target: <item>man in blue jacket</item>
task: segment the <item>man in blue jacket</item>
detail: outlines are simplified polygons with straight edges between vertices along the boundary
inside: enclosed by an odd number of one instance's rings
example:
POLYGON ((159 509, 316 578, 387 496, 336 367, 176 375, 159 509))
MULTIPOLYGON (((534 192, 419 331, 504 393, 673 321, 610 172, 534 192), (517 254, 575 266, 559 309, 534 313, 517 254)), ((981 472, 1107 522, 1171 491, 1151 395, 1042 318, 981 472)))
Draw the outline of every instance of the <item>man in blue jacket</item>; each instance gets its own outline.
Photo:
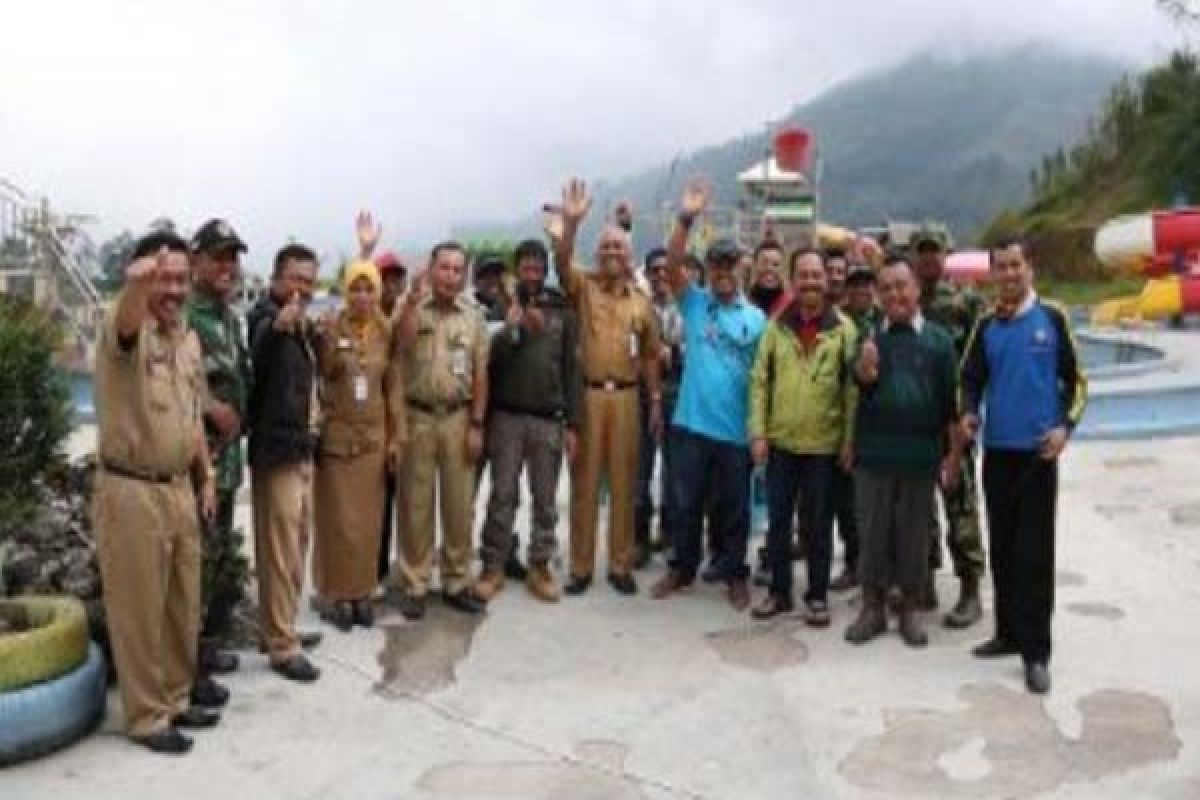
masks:
POLYGON ((976 656, 986 658, 1020 654, 1024 662, 1026 686, 1038 695, 1050 689, 1051 623, 1054 598, 1054 543, 1059 458, 1084 411, 1088 391, 1066 309, 1039 298, 1033 287, 1033 270, 1024 244, 1017 239, 1003 242, 991 252, 992 275, 998 294, 995 309, 982 317, 969 340, 962 369, 965 438, 976 436, 983 412, 983 481, 991 543, 996 628, 994 637, 973 650, 976 656))

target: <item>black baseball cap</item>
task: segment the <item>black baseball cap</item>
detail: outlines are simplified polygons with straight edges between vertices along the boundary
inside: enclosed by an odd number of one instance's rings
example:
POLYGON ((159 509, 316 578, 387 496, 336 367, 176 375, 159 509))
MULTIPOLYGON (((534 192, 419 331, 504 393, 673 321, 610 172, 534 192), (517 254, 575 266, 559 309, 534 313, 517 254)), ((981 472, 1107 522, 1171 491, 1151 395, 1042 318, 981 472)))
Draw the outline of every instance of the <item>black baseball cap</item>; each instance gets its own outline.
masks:
POLYGON ((705 260, 707 264, 735 264, 741 257, 742 251, 735 241, 729 238, 719 238, 706 249, 705 260))
POLYGON ((876 280, 876 275, 872 267, 866 264, 857 264, 850 267, 847 273, 846 280, 847 283, 874 283, 876 280))
POLYGON ((230 225, 224 219, 211 219, 205 223, 196 231, 191 240, 190 247, 193 253, 213 252, 226 249, 232 249, 239 253, 246 252, 247 246, 230 225))

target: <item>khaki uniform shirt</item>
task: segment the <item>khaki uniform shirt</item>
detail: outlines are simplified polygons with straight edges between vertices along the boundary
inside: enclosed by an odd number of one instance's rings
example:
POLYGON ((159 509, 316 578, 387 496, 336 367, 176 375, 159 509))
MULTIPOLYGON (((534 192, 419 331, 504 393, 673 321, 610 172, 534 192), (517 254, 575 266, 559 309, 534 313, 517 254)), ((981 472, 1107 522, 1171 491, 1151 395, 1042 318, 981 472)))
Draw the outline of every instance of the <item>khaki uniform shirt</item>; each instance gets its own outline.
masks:
POLYGON ((385 449, 404 435, 404 413, 399 364, 391 359, 392 325, 381 313, 367 324, 364 336, 341 315, 336 326, 322 337, 317 352, 323 417, 320 436, 320 450, 328 455, 349 456, 385 449))
POLYGON ((630 282, 624 282, 616 292, 605 292, 597 276, 584 273, 577 267, 571 267, 564 277, 568 298, 578 311, 584 380, 587 385, 611 381, 625 384, 639 382, 644 365, 657 359, 660 348, 658 327, 651 301, 630 282))
POLYGON ((98 415, 98 453, 101 463, 132 472, 153 475, 179 475, 187 472, 194 457, 206 389, 200 344, 194 333, 185 327, 163 332, 152 318, 144 322, 133 346, 126 351, 117 340, 116 317, 117 302, 108 316, 101 332, 96 358, 95 397, 98 415))
POLYGON ((437 306, 433 298, 425 299, 418 310, 416 339, 403 353, 402 360, 406 399, 412 403, 435 408, 455 408, 467 405, 472 398, 476 367, 486 369, 489 355, 489 340, 482 316, 464 298, 458 297, 448 309, 437 306))

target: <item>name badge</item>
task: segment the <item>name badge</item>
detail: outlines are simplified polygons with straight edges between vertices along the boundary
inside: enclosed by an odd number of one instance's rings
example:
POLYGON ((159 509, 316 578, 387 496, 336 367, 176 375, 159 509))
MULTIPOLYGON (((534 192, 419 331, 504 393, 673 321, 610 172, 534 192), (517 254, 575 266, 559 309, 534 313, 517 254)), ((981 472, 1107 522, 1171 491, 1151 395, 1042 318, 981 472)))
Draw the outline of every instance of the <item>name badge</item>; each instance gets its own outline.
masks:
POLYGON ((468 356, 467 351, 463 348, 459 347, 450 351, 450 360, 451 372, 455 377, 462 378, 468 374, 468 356))
POLYGON ((629 355, 631 359, 637 359, 639 354, 639 346, 637 334, 631 331, 628 336, 629 355))
POLYGON ((365 403, 368 398, 368 383, 367 376, 363 374, 354 375, 353 386, 353 391, 354 401, 359 404, 365 403))

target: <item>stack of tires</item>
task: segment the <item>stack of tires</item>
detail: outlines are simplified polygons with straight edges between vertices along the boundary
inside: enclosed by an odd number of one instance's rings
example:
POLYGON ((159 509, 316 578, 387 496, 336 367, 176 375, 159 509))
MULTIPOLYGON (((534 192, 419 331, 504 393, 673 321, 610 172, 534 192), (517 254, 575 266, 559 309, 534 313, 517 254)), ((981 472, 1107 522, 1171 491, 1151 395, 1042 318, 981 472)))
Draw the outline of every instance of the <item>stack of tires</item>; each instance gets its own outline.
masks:
POLYGON ((73 742, 94 728, 104 717, 107 672, 99 647, 89 641, 85 608, 73 597, 22 596, 0 599, 0 616, 15 623, 19 633, 0 633, 0 766, 12 764, 51 752, 73 742))

